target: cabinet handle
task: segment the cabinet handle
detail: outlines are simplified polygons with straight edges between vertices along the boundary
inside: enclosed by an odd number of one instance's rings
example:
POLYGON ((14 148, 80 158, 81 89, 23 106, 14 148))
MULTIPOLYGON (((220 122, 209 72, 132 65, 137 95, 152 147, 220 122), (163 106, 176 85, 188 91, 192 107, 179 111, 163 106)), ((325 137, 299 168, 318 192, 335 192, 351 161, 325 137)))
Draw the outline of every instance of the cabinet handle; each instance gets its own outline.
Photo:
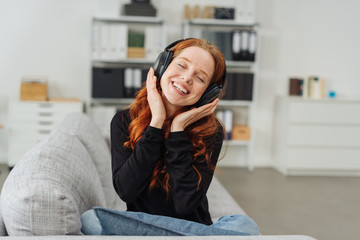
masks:
POLYGON ((53 116, 53 113, 51 112, 39 112, 38 115, 44 117, 48 117, 53 116))
POLYGON ((54 123, 51 121, 38 121, 38 124, 41 125, 51 125, 54 123))
POLYGON ((48 134, 52 131, 50 130, 38 130, 38 133, 41 134, 48 134))
POLYGON ((52 104, 46 103, 39 103, 39 107, 42 108, 51 108, 52 106, 52 104))

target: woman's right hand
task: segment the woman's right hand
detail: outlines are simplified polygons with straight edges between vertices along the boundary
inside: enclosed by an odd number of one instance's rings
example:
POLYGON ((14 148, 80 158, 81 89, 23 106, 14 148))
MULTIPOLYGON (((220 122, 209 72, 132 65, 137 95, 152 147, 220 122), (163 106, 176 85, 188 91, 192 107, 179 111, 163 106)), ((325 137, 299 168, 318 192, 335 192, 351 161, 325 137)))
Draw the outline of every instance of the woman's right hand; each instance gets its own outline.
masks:
POLYGON ((157 77, 155 76, 155 72, 153 68, 150 68, 149 72, 148 73, 146 82, 147 92, 147 100, 149 104, 152 116, 150 123, 150 126, 161 129, 165 120, 166 116, 166 113, 162 98, 156 86, 157 82, 157 77))

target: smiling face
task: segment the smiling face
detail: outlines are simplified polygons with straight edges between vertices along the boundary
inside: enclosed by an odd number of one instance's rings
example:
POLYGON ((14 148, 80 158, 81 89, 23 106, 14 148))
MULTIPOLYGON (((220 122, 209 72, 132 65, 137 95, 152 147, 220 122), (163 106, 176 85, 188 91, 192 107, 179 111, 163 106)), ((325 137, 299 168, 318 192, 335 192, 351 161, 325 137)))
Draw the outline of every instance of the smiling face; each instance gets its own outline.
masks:
POLYGON ((214 59, 209 52, 199 47, 189 47, 181 51, 181 52, 178 56, 174 58, 162 76, 160 84, 161 84, 163 99, 167 108, 172 108, 176 110, 184 106, 194 105, 200 98, 208 86, 213 76, 215 63, 214 59))

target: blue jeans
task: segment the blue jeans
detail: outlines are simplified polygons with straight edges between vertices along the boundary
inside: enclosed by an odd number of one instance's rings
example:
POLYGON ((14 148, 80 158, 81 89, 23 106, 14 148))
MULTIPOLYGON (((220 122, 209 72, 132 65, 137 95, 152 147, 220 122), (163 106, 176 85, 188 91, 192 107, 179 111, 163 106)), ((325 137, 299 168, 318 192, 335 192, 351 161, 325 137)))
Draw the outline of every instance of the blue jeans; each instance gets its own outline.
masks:
POLYGON ((98 216, 96 210, 92 209, 82 214, 81 218, 82 226, 81 232, 85 235, 135 235, 197 235, 260 235, 257 224, 250 217, 243 215, 230 215, 222 217, 216 222, 209 226, 185 220, 160 216, 145 214, 147 213, 133 212, 127 212, 115 210, 104 210, 113 213, 111 212, 120 213, 123 215, 130 216, 130 221, 134 218, 138 219, 134 222, 129 222, 127 218, 117 217, 117 215, 114 219, 113 215, 98 216), (142 226, 149 227, 146 225, 142 225, 144 219, 148 221, 153 222, 155 227, 157 228, 154 233, 152 228, 142 231, 142 226), (171 227, 170 231, 161 232, 157 231, 165 229, 163 224, 171 227), (118 228, 111 232, 110 234, 108 230, 104 231, 103 227, 108 228, 105 226, 110 226, 110 228, 118 228), (151 221, 152 217, 156 218, 156 220, 151 221), (160 223, 160 228, 158 223, 160 223))

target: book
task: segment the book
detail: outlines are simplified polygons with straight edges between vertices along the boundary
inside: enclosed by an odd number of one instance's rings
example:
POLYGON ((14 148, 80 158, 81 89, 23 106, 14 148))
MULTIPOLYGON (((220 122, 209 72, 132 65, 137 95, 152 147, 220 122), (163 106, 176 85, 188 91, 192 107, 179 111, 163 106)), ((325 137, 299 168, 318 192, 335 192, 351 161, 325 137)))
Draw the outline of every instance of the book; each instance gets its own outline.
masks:
POLYGON ((292 96, 300 96, 301 94, 300 95, 301 89, 301 79, 299 78, 295 78, 293 77, 289 79, 289 95, 292 96))
POLYGON ((308 81, 309 87, 309 97, 316 99, 320 99, 324 97, 324 79, 321 78, 317 76, 310 76, 308 81))

